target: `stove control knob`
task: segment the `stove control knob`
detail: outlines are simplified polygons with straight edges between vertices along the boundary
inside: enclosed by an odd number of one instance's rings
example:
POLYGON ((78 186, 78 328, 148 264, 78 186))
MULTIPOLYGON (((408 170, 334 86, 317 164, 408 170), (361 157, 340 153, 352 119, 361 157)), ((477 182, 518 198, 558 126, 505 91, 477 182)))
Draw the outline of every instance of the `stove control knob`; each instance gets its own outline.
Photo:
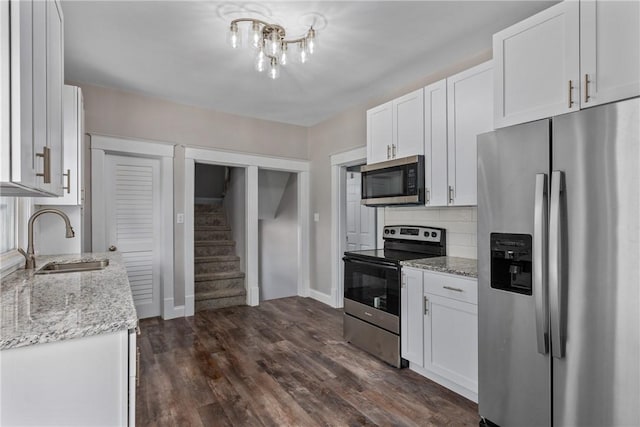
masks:
POLYGON ((384 232, 384 234, 389 234, 389 230, 387 229, 385 229, 384 232))
POLYGON ((392 228, 391 233, 392 235, 396 233, 397 232, 393 229, 392 228))
POLYGON ((436 232, 432 232, 431 235, 431 236, 435 238, 437 235, 437 233, 436 232))
POLYGON ((429 232, 424 232, 424 237, 429 237, 429 232))

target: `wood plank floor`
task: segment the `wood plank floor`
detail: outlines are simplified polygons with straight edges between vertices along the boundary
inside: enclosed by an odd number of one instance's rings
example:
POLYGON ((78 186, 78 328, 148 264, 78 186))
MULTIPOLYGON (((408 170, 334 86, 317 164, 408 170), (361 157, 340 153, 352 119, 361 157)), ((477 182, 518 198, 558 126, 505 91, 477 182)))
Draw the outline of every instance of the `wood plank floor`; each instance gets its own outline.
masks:
POLYGON ((390 367, 342 340, 342 312, 308 298, 293 297, 264 302, 258 307, 236 307, 199 312, 193 317, 164 321, 158 318, 142 320, 139 341, 141 352, 141 376, 137 396, 136 422, 141 426, 352 426, 375 425, 413 426, 478 425, 477 405, 407 369, 400 370, 390 367))

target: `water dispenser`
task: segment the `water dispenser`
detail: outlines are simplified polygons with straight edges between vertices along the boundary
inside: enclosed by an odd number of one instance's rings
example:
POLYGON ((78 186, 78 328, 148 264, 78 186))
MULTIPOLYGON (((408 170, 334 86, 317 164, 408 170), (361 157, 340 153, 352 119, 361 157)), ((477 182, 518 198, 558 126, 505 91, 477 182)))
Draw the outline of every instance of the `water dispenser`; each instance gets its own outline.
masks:
POLYGON ((491 287, 497 289, 528 295, 532 295, 532 236, 527 234, 519 234, 491 233, 490 239, 491 251, 491 287))

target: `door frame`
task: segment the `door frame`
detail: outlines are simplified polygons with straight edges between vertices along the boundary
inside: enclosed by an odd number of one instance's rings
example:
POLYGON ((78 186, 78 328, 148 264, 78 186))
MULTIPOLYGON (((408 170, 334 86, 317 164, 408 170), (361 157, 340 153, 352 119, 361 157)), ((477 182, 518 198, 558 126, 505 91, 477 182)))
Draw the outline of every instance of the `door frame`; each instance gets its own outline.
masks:
MULTIPOLYGON (((336 308, 343 308, 344 276, 344 271, 342 257, 346 248, 344 236, 346 235, 346 167, 366 163, 368 147, 364 146, 346 151, 330 155, 331 171, 331 292, 330 298, 331 305, 336 308)), ((385 225, 384 208, 377 208, 376 217, 376 228, 377 232, 376 247, 382 247, 382 235, 381 228, 385 225)))
POLYGON ((174 204, 173 175, 174 144, 151 141, 128 139, 95 134, 91 134, 91 223, 92 247, 106 247, 107 243, 105 210, 104 185, 105 158, 106 154, 113 155, 128 156, 160 159, 160 202, 161 206, 160 259, 160 308, 162 319, 168 319, 183 316, 183 306, 176 307, 174 303, 174 261, 173 250, 174 246, 173 229, 173 208, 174 204), (96 225, 102 223, 102 228, 96 225))
POLYGON ((258 240, 258 168, 288 172, 297 174, 298 184, 297 190, 298 228, 297 242, 298 254, 297 262, 298 270, 298 296, 308 297, 310 293, 310 263, 309 259, 310 247, 309 239, 310 233, 310 196, 309 161, 296 159, 273 157, 197 147, 185 147, 184 232, 184 272, 185 294, 185 316, 193 315, 195 308, 194 255, 194 220, 195 162, 242 168, 246 169, 246 219, 245 247, 247 306, 259 306, 259 274, 258 265, 259 259, 258 240))

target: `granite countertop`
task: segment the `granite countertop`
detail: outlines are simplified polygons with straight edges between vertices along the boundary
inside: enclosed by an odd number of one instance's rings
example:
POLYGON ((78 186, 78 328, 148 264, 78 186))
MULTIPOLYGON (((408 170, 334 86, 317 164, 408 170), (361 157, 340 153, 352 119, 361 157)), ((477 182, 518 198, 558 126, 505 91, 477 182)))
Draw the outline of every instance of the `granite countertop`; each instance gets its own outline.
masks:
POLYGON ((445 256, 441 257, 437 257, 403 261, 400 264, 404 266, 451 274, 475 278, 477 278, 477 260, 466 258, 445 256))
POLYGON ((3 278, 0 284, 0 350, 8 349, 89 336, 135 328, 138 320, 125 267, 121 254, 110 252, 36 257, 37 269, 52 261, 62 263, 80 259, 109 259, 109 265, 103 270, 67 273, 35 275, 33 270, 28 271, 21 269, 3 278))

